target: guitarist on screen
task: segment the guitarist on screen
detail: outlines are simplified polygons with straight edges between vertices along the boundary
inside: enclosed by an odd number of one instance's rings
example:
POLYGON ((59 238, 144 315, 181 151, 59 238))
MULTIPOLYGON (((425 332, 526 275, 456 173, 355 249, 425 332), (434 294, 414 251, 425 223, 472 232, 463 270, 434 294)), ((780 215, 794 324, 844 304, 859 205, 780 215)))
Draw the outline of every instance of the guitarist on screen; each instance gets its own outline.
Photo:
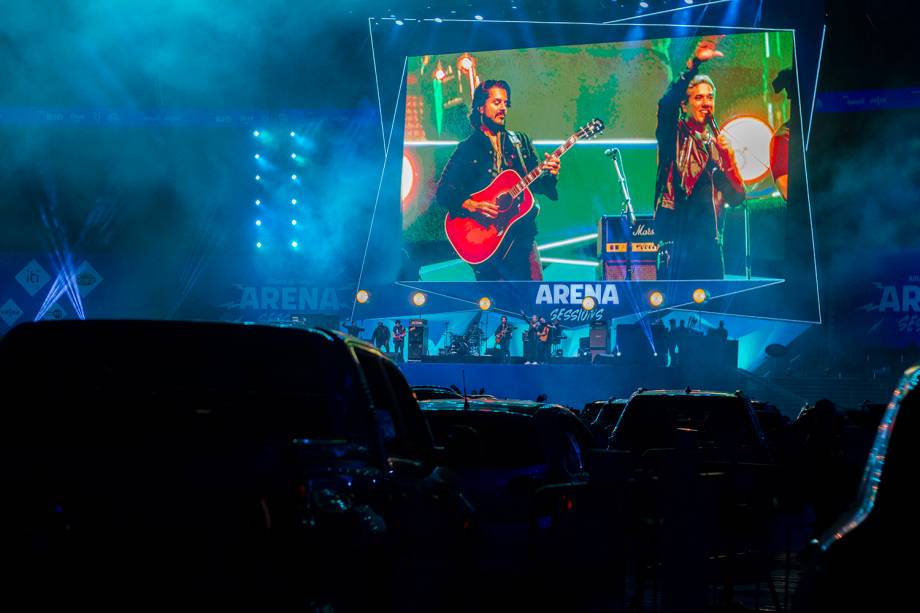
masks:
MULTIPOLYGON (((472 200, 471 196, 485 187, 504 170, 511 168, 523 176, 542 165, 543 173, 529 185, 529 191, 547 196, 551 200, 557 200, 557 178, 560 168, 559 158, 547 154, 541 163, 530 139, 525 133, 508 131, 505 127, 507 115, 511 107, 511 88, 507 82, 500 80, 486 80, 477 87, 474 93, 470 115, 471 135, 459 143, 443 171, 437 187, 436 200, 452 214, 458 216, 472 215, 481 220, 495 219, 499 214, 498 205, 493 202, 472 200)), ((535 205, 529 212, 510 226, 497 251, 483 262, 472 264, 477 280, 543 280, 542 267, 535 240, 537 229, 535 218, 539 208, 535 205)))

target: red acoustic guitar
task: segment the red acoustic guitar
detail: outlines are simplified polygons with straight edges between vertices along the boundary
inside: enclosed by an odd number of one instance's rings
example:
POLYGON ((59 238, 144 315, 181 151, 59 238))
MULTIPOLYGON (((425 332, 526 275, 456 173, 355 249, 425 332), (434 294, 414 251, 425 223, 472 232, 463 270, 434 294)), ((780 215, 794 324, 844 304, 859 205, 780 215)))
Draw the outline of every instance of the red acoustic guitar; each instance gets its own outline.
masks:
MULTIPOLYGON (((485 188, 471 195, 469 199, 497 204, 499 214, 492 219, 480 213, 447 214, 445 220, 445 233, 450 243, 461 259, 470 264, 481 264, 495 254, 512 225, 532 209, 534 200, 528 186, 542 174, 543 168, 542 163, 522 178, 516 171, 509 169, 502 172, 485 188)), ((582 138, 594 137, 602 132, 605 126, 600 119, 595 118, 567 139, 551 155, 559 158, 582 138)))

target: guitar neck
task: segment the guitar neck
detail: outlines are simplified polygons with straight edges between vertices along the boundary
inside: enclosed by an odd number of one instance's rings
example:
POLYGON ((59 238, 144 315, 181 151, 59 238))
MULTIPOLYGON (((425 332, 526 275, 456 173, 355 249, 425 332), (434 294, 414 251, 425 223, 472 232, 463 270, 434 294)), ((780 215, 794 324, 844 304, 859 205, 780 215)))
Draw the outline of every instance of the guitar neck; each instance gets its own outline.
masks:
MULTIPOLYGON (((527 174, 521 180, 510 192, 512 197, 516 197, 543 173, 543 168, 542 163, 538 163, 536 167, 527 174)), ((575 144, 581 137, 581 130, 572 135, 552 152, 551 156, 559 158, 575 144)))

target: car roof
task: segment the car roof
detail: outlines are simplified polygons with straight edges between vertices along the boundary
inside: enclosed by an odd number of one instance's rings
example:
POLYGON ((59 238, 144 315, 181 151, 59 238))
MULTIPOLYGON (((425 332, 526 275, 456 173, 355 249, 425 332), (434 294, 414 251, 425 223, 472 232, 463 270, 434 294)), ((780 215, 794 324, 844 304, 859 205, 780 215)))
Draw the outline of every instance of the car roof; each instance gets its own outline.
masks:
POLYGON ((708 397, 743 398, 740 392, 731 393, 727 392, 688 389, 678 390, 667 390, 663 389, 655 390, 651 390, 639 389, 632 396, 660 396, 681 397, 679 396, 708 397))
POLYGON ((420 401, 419 404, 423 410, 434 411, 459 411, 464 410, 484 412, 499 412, 529 416, 534 416, 537 412, 546 410, 561 411, 570 411, 561 405, 532 401, 509 399, 481 398, 468 398, 467 400, 461 399, 439 399, 420 401))

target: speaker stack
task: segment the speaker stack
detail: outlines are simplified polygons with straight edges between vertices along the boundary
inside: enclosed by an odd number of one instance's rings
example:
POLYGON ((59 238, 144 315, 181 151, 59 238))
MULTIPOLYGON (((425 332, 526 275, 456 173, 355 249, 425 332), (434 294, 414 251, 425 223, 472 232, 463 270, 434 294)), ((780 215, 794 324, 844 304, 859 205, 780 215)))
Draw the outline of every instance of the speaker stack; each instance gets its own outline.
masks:
POLYGON ((422 357, 427 356, 428 332, 427 321, 420 319, 414 319, 409 321, 408 326, 408 360, 421 360, 422 357))

